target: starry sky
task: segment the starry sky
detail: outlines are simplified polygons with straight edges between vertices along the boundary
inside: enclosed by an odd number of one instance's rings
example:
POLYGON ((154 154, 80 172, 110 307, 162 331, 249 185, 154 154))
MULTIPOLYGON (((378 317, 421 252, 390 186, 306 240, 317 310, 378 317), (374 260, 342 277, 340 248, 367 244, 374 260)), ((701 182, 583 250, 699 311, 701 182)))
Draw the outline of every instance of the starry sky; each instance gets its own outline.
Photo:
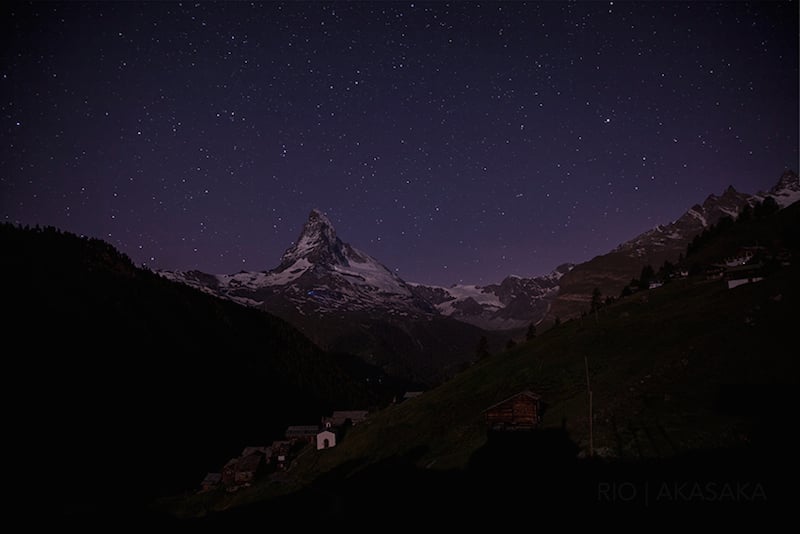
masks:
POLYGON ((748 193, 771 188, 785 168, 798 169, 798 1, 776 3, 568 2, 160 3, 9 3, 0 8, 0 217, 8 222, 46 225, 105 239, 140 263, 155 268, 227 273, 274 268, 298 234, 312 207, 326 211, 344 240, 374 256, 409 281, 439 284, 496 282, 509 274, 542 275, 561 263, 588 260, 650 228, 675 219, 690 206, 730 185, 748 193))

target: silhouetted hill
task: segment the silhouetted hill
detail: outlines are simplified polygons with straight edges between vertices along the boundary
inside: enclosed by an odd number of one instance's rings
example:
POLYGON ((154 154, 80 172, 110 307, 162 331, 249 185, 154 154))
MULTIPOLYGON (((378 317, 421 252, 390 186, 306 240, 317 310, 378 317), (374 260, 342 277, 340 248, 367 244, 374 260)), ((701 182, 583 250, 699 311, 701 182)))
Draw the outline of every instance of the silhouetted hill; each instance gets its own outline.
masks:
POLYGON ((4 432, 22 468, 21 479, 35 486, 69 489, 37 501, 40 512, 65 517, 106 516, 140 506, 157 495, 196 487, 206 470, 218 470, 227 458, 239 453, 244 445, 268 444, 290 424, 317 423, 321 415, 334 408, 363 408, 379 399, 364 386, 366 377, 381 378, 380 374, 352 357, 327 355, 282 319, 198 292, 134 266, 129 259, 104 242, 48 229, 22 229, 4 224, 0 228, 0 275, 4 281, 4 375, 13 385, 9 423, 4 432), (343 368, 361 377, 357 382, 343 368))

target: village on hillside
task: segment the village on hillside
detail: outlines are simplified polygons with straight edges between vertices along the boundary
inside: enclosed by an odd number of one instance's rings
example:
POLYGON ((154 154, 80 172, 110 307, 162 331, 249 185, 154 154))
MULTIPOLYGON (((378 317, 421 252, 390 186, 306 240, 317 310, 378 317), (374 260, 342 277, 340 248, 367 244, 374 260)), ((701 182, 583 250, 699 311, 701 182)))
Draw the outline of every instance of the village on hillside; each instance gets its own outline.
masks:
POLYGON ((289 426, 284 433, 284 439, 273 441, 269 446, 249 446, 244 448, 240 456, 230 459, 219 472, 208 473, 202 481, 200 492, 205 492, 224 487, 227 492, 234 492, 242 488, 250 486, 254 481, 264 476, 287 470, 291 462, 301 450, 310 445, 314 446, 318 450, 328 449, 336 446, 338 441, 342 439, 348 428, 362 423, 368 416, 368 410, 351 410, 347 411, 333 411, 331 416, 323 417, 320 425, 297 425, 289 426))
MULTIPOLYGON (((220 472, 207 473, 201 484, 200 493, 221 489, 231 493, 250 486, 257 480, 266 476, 273 476, 288 470, 292 462, 302 450, 310 446, 320 451, 335 447, 345 435, 348 429, 364 422, 368 416, 368 410, 351 410, 349 411, 334 411, 331 416, 323 417, 320 425, 299 425, 289 426, 284 433, 284 439, 272 442, 269 446, 249 446, 244 448, 240 456, 231 459, 225 464, 220 472)), ((482 413, 488 431, 514 431, 535 429, 541 424, 542 405, 540 396, 529 390, 524 390, 487 408, 482 413)), ((423 392, 408 392, 394 402, 404 402, 420 396, 423 392)))
POLYGON ((788 267, 791 263, 791 253, 786 249, 780 249, 776 251, 771 251, 762 246, 746 246, 739 249, 738 253, 710 266, 705 272, 707 279, 724 279, 729 289, 745 284, 760 281, 769 273, 768 264, 777 265, 781 267, 788 267))
POLYGON ((724 280, 729 290, 744 284, 760 281, 776 267, 787 267, 791 265, 791 252, 784 248, 773 250, 763 246, 753 245, 740 247, 736 253, 718 262, 711 263, 703 268, 696 266, 691 269, 678 267, 666 262, 657 273, 649 266, 644 267, 640 279, 633 279, 629 285, 624 287, 621 296, 624 297, 643 290, 657 289, 672 280, 686 279, 693 275, 700 275, 707 281, 724 280))
MULTIPOLYGON (((201 483, 200 493, 207 492, 221 488, 230 493, 251 485, 257 479, 286 471, 300 452, 311 445, 319 451, 334 447, 343 439, 350 428, 362 423, 366 420, 369 414, 368 410, 342 410, 333 412, 330 416, 322 417, 320 425, 297 425, 289 426, 284 433, 284 439, 274 441, 268 446, 246 446, 238 457, 232 458, 223 466, 220 472, 208 472, 201 483)), ((403 402, 420 396, 422 391, 408 391, 402 397, 394 399, 393 403, 403 402)))

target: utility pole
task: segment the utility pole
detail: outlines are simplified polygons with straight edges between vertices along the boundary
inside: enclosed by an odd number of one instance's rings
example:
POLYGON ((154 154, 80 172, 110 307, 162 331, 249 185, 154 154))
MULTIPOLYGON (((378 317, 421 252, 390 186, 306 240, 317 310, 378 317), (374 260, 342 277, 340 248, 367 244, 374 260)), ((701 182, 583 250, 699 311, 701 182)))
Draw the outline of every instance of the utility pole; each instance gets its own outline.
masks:
POLYGON ((588 359, 584 355, 587 386, 588 394, 589 416, 589 449, 590 457, 593 457, 593 397, 591 388, 590 384, 588 364, 588 359))

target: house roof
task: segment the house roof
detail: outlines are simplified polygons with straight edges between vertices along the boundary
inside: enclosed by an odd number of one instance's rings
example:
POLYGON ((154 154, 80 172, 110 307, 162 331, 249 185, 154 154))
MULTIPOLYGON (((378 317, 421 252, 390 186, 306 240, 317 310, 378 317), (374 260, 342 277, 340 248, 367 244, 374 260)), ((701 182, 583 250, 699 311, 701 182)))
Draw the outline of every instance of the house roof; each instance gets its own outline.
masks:
POLYGON ((239 458, 231 458, 224 466, 224 468, 233 467, 235 467, 238 462, 239 462, 239 458))
POLYGON ((267 446, 248 446, 243 449, 241 456, 243 457, 257 452, 269 456, 271 453, 271 448, 267 446))
POLYGON ((258 468, 261 463, 263 457, 260 453, 255 453, 241 458, 237 466, 237 472, 247 472, 254 471, 258 468))
POLYGON ((298 437, 316 435, 319 428, 317 425, 298 425, 296 426, 289 426, 285 432, 285 436, 290 437, 298 437))
POLYGON ((488 411, 505 403, 517 397, 521 396, 525 396, 530 398, 534 400, 540 400, 541 396, 529 390, 526 390, 515 394, 497 403, 492 405, 485 409, 482 413, 488 411))

